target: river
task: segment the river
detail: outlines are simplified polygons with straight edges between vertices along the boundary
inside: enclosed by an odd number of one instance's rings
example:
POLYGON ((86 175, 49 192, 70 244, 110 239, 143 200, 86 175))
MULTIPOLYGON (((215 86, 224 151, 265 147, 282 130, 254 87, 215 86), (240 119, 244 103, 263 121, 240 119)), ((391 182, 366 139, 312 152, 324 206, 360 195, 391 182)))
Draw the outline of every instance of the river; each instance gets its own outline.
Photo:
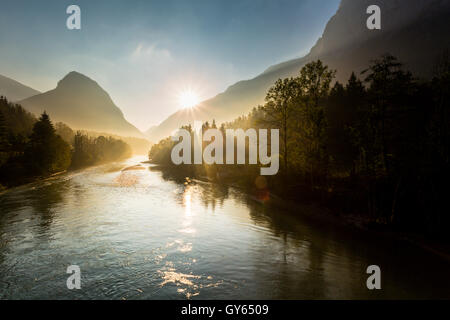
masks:
POLYGON ((198 181, 185 184, 171 180, 147 164, 142 164, 142 170, 120 171, 125 167, 137 164, 145 158, 135 157, 122 162, 104 165, 62 175, 16 188, 0 195, 0 299, 397 299, 450 298, 449 262, 400 240, 382 239, 378 236, 321 222, 313 222, 294 210, 270 208, 237 189, 198 181), (378 265, 381 269, 382 290, 368 290, 366 285, 368 265, 378 265), (81 272, 81 290, 69 290, 66 285, 67 269, 71 265, 79 265, 81 272))

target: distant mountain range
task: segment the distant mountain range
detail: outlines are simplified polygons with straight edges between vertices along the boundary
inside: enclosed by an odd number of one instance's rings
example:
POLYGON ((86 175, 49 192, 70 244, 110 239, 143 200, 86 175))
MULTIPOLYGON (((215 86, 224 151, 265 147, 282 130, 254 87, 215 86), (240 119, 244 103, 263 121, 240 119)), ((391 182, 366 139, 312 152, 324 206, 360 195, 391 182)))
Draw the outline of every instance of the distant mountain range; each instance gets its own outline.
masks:
POLYGON ((16 81, 7 77, 0 75, 0 96, 5 96, 9 100, 14 102, 20 100, 30 97, 34 95, 40 94, 40 92, 16 81))
POLYGON ((59 81, 56 88, 44 93, 34 95, 18 102, 26 109, 37 115, 41 114, 44 110, 48 113, 53 121, 61 121, 68 125, 74 129, 82 129, 91 131, 104 132, 122 136, 139 137, 145 136, 140 131, 126 120, 122 112, 114 103, 107 92, 100 87, 95 81, 82 74, 75 72, 71 72, 59 81))
POLYGON ((148 130, 147 135, 154 142, 168 136, 175 130, 183 125, 199 120, 209 120, 214 119, 219 122, 229 121, 249 112, 253 108, 264 102, 266 92, 277 79, 295 76, 306 63, 318 59, 322 60, 333 69, 337 70, 337 81, 346 82, 352 71, 358 73, 367 68, 372 60, 386 53, 394 54, 410 70, 416 75, 427 78, 431 76, 433 64, 437 56, 450 46, 450 25, 449 21, 450 11, 450 0, 342 0, 338 11, 329 21, 322 36, 307 56, 270 67, 254 79, 239 82, 231 86, 224 92, 211 99, 204 101, 191 110, 181 110, 173 114, 159 125, 148 130), (371 5, 377 5, 381 8, 382 30, 369 30, 366 26, 368 15, 365 10, 371 5))
MULTIPOLYGON (((306 63, 318 59, 322 60, 333 69, 337 70, 337 81, 346 82, 352 71, 358 73, 367 68, 371 60, 379 57, 385 53, 390 53, 399 58, 415 75, 427 78, 431 76, 433 64, 437 56, 450 46, 450 24, 448 20, 450 13, 450 0, 342 0, 338 10, 328 23, 321 37, 307 56, 272 66, 253 79, 239 82, 231 86, 224 92, 201 103, 195 108, 181 110, 173 114, 160 124, 149 129, 145 134, 151 141, 156 142, 168 136, 179 127, 198 120, 202 121, 215 119, 218 123, 232 120, 247 113, 253 108, 263 103, 267 91, 277 79, 295 76, 306 63), (366 10, 369 5, 379 5, 382 13, 382 30, 368 30, 366 26, 367 15, 366 10)), ((0 95, 6 96, 10 101, 19 102, 26 109, 37 115, 46 110, 54 121, 61 121, 73 128, 133 137, 144 137, 144 134, 126 120, 122 112, 114 103, 106 91, 101 88, 95 81, 77 72, 69 72, 57 85, 55 89, 42 93, 9 78, 0 75, 0 95)))

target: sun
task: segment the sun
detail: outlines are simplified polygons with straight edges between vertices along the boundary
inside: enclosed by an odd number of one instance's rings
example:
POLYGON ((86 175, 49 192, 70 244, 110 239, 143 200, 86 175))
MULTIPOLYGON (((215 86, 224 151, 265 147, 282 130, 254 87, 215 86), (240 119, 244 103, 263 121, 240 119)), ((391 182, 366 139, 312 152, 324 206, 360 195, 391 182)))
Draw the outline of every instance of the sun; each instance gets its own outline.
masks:
POLYGON ((195 107, 200 102, 199 97, 194 91, 190 90, 186 90, 182 92, 181 92, 179 96, 179 102, 180 106, 184 109, 191 108, 195 107))

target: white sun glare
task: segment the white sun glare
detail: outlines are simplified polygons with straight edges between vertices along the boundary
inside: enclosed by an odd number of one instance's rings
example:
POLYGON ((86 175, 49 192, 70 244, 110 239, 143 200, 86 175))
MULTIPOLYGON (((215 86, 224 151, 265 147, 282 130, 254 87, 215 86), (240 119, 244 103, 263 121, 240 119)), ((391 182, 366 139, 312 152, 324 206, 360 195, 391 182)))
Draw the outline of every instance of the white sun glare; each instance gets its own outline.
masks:
POLYGON ((190 90, 184 90, 179 96, 179 103, 182 108, 191 108, 196 106, 200 101, 199 102, 199 97, 194 91, 190 90))

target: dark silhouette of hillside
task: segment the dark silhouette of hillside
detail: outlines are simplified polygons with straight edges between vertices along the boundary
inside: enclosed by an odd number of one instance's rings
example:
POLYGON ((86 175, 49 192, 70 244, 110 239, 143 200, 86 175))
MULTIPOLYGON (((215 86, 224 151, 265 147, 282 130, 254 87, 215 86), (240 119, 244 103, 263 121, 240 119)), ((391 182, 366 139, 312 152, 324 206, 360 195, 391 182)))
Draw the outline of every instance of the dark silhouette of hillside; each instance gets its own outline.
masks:
POLYGON ((315 60, 320 59, 332 69, 338 70, 337 81, 345 82, 350 76, 351 72, 360 72, 369 65, 371 60, 385 53, 389 53, 397 57, 404 63, 405 67, 419 77, 431 78, 432 66, 439 54, 449 47, 450 24, 448 18, 450 11, 450 2, 438 0, 363 0, 359 1, 347 0, 342 0, 338 11, 329 21, 322 36, 311 50, 309 54, 304 57, 285 62, 271 67, 253 79, 239 82, 231 86, 224 92, 211 99, 204 101, 197 107, 191 110, 181 110, 173 114, 159 125, 148 132, 149 138, 155 142, 169 135, 174 130, 195 120, 206 120, 215 119, 219 122, 230 121, 239 116, 247 113, 253 108, 264 102, 265 94, 271 85, 277 80, 298 75, 298 71, 307 63, 315 60), (382 11, 382 30, 368 30, 366 26, 367 15, 366 10, 369 5, 379 5, 382 11))
POLYGON ((56 88, 47 92, 34 96, 19 102, 25 108, 35 114, 39 114, 45 111, 50 114, 55 121, 60 121, 65 123, 74 129, 82 129, 101 132, 105 132, 125 136, 143 137, 142 133, 125 119, 123 113, 114 103, 107 92, 100 87, 98 83, 84 75, 76 72, 69 72, 58 84, 56 88))

